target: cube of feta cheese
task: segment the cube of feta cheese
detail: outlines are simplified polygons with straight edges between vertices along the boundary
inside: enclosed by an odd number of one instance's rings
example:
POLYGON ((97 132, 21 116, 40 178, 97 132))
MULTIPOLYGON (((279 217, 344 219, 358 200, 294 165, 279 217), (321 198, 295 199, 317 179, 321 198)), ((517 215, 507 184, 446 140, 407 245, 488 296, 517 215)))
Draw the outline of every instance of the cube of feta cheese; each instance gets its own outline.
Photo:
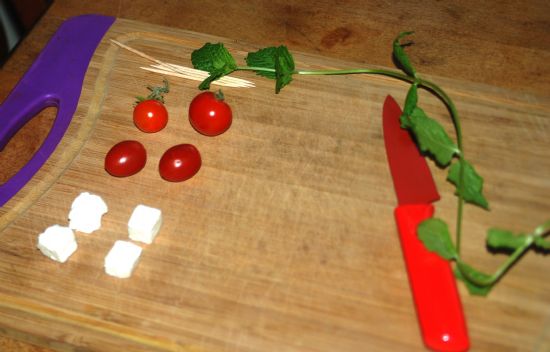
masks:
POLYGON ((162 215, 161 210, 143 205, 139 204, 134 210, 128 223, 129 237, 133 240, 142 242, 147 244, 151 244, 159 231, 162 223, 162 215))
POLYGON ((141 254, 142 250, 139 246, 130 242, 117 240, 114 245, 105 258, 104 267, 107 274, 120 278, 127 278, 131 276, 132 272, 136 265, 141 254))
POLYGON ((69 221, 70 219, 69 227, 79 232, 90 233, 97 230, 101 227, 101 217, 108 211, 108 207, 101 197, 87 192, 82 193, 73 201, 69 215, 69 221))
POLYGON ((77 248, 77 243, 73 232, 69 227, 65 227, 58 225, 54 225, 49 227, 42 233, 38 237, 38 244, 37 246, 43 254, 53 260, 63 263, 74 253, 77 248))

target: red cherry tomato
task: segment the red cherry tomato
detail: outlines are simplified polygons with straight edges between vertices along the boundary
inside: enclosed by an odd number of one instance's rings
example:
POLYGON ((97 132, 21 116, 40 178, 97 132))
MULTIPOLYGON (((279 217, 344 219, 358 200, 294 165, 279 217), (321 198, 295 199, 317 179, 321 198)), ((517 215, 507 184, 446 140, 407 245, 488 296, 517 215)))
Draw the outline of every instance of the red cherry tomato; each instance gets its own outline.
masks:
POLYGON ((144 100, 137 104, 133 112, 133 119, 136 126, 143 132, 152 133, 160 131, 167 125, 168 119, 168 114, 164 105, 160 102, 156 100, 144 100))
POLYGON ((230 107, 223 99, 223 95, 220 90, 219 92, 215 94, 211 92, 204 92, 197 95, 192 101, 189 107, 189 119, 192 126, 200 133, 209 136, 215 136, 223 133, 229 128, 232 122, 232 112, 230 107))
POLYGON ((184 181, 194 176, 199 170, 201 166, 201 157, 196 147, 190 144, 181 144, 172 147, 165 152, 161 158, 159 164, 159 171, 162 178, 168 181, 175 182, 179 182, 184 181))
POLYGON ((147 157, 146 156, 146 151, 142 144, 136 141, 130 140, 123 141, 115 145, 110 149, 105 158, 105 170, 110 174, 117 177, 124 177, 133 175, 142 170, 145 165, 147 157))

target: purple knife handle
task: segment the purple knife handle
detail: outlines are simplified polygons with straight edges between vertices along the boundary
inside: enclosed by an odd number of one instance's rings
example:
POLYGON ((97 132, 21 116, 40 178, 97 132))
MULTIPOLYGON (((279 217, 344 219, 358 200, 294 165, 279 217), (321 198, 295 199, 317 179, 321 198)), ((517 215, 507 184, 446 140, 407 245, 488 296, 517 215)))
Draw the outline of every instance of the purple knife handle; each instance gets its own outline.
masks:
POLYGON ((17 131, 45 107, 57 107, 58 111, 52 127, 40 148, 25 166, 20 169, 16 174, 0 187, 0 206, 2 206, 22 188, 34 175, 46 161, 53 152, 65 133, 76 110, 80 96, 84 79, 88 66, 97 47, 105 34, 116 19, 113 17, 94 15, 84 15, 69 19, 62 24, 35 61, 0 107, 0 152, 17 131))

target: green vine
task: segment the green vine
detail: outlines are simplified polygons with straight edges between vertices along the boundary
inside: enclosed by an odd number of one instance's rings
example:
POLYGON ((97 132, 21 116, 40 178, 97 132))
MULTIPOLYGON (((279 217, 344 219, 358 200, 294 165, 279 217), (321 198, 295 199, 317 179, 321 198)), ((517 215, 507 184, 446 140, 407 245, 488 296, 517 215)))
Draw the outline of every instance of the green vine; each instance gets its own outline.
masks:
POLYGON ((443 89, 436 84, 420 77, 408 58, 401 40, 414 32, 402 32, 393 40, 393 55, 401 72, 391 70, 362 68, 358 69, 326 70, 296 70, 293 57, 285 46, 269 47, 248 53, 245 66, 239 66, 224 45, 208 43, 192 53, 191 59, 195 68, 209 72, 209 77, 199 84, 199 89, 204 90, 209 89, 212 82, 236 71, 252 71, 263 77, 275 80, 275 92, 279 93, 284 87, 291 83, 295 76, 364 74, 385 76, 410 83, 401 118, 401 126, 411 131, 421 152, 433 159, 438 166, 448 170, 447 180, 455 186, 458 200, 455 239, 453 243, 447 224, 442 219, 434 218, 423 221, 418 228, 418 236, 428 249, 437 253, 447 260, 455 262, 455 275, 465 283, 470 293, 485 296, 510 268, 528 250, 534 247, 544 251, 550 250, 550 242, 545 237, 550 231, 550 220, 537 227, 532 233, 516 235, 506 230, 490 229, 487 236, 487 243, 490 248, 512 251, 506 261, 491 275, 484 273, 463 262, 460 255, 464 204, 469 203, 488 210, 489 205, 483 194, 483 179, 465 157, 460 119, 455 105, 443 89), (447 107, 454 126, 456 143, 450 138, 441 124, 427 115, 418 105, 418 89, 423 89, 437 96, 447 107))

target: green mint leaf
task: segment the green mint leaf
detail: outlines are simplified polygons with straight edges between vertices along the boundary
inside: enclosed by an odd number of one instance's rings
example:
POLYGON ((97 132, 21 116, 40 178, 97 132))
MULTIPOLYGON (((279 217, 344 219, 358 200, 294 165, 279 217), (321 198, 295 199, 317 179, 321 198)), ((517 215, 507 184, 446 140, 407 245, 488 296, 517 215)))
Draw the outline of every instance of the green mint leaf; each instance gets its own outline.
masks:
POLYGON ((490 248, 497 249, 509 249, 514 250, 525 245, 526 241, 528 240, 528 236, 523 234, 515 235, 510 231, 499 229, 493 228, 488 230, 487 239, 487 244, 490 248))
POLYGON ((465 201, 479 206, 485 209, 489 209, 489 205, 482 193, 484 179, 478 174, 470 163, 464 160, 463 163, 459 162, 453 163, 450 168, 448 173, 447 180, 454 184, 457 188, 456 194, 463 197, 465 201), (462 163, 464 166, 464 183, 461 190, 458 188, 460 171, 462 163))
POLYGON ((442 166, 445 166, 449 164, 455 154, 459 151, 458 148, 448 135, 442 126, 435 120, 427 116, 421 108, 415 107, 410 116, 410 129, 415 136, 421 151, 432 155, 438 164, 442 166))
POLYGON ((204 90, 209 89, 211 82, 233 72, 237 66, 235 60, 222 43, 213 44, 207 43, 202 47, 192 52, 191 59, 194 68, 209 72, 210 76, 199 85, 199 89, 204 90))
POLYGON ((276 93, 279 93, 282 88, 287 85, 292 81, 292 76, 295 70, 295 66, 294 61, 292 56, 288 50, 285 46, 278 46, 276 53, 275 67, 276 71, 276 93))
POLYGON ((418 89, 418 83, 414 82, 408 92, 406 98, 404 109, 404 113, 407 115, 411 115, 414 109, 417 105, 418 99, 418 95, 417 91, 418 89))
POLYGON ((542 237, 538 236, 537 235, 534 239, 534 243, 536 247, 542 250, 546 250, 544 251, 550 250, 550 241, 542 237))
POLYGON ((440 219, 435 218, 431 218, 422 222, 418 227, 417 231, 420 239, 429 251, 435 252, 445 259, 450 260, 456 258, 458 255, 455 247, 453 243, 446 223, 440 219))
POLYGON ((393 43, 393 55, 401 69, 409 76, 416 78, 416 72, 409 59, 403 47, 399 41, 404 37, 413 34, 414 32, 411 31, 407 32, 403 32, 399 34, 396 38, 393 43))
POLYGON ((295 71, 295 66, 293 58, 286 46, 281 46, 277 47, 268 47, 248 54, 246 58, 247 65, 250 67, 267 68, 275 71, 271 71, 255 70, 256 74, 272 79, 276 79, 276 93, 279 93, 281 89, 292 81, 292 76, 295 71))
POLYGON ((192 52, 191 57, 192 63, 195 68, 201 70, 206 71, 212 74, 220 72, 229 73, 233 71, 236 67, 236 62, 232 56, 222 43, 213 44, 207 43, 202 47, 192 52))
POLYGON ((402 128, 412 128, 412 123, 410 117, 414 110, 417 106, 418 99, 418 95, 417 91, 418 87, 418 83, 416 82, 411 85, 411 86, 407 94, 404 107, 403 112, 400 118, 402 128))
POLYGON ((469 293, 473 295, 482 296, 487 296, 488 294, 494 286, 494 284, 486 285, 479 285, 472 281, 468 280, 466 276, 460 271, 463 270, 467 273, 468 276, 473 277, 486 281, 490 280, 490 276, 475 269, 464 263, 461 262, 460 269, 456 266, 454 271, 455 277, 460 280, 464 283, 469 293))
MULTIPOLYGON (((245 59, 247 66, 252 67, 258 67, 271 69, 275 70, 275 65, 277 54, 277 47, 267 47, 254 52, 249 53, 245 59)), ((263 71, 255 71, 258 75, 272 79, 276 79, 276 72, 263 71)))

